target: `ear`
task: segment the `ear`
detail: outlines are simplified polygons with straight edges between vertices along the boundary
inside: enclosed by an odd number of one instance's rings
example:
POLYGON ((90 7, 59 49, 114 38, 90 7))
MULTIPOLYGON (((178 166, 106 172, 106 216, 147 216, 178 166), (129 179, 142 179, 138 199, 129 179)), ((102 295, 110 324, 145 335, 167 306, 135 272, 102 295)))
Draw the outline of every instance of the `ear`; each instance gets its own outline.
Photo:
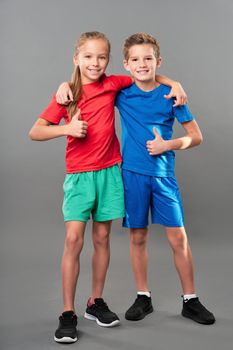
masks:
POLYGON ((130 68, 128 64, 128 60, 124 60, 123 62, 124 68, 128 71, 130 71, 130 68))
POLYGON ((157 60, 157 68, 160 68, 162 63, 162 57, 160 56, 157 60))
POLYGON ((74 55, 73 58, 73 62, 75 66, 78 66, 79 65, 78 56, 79 55, 74 55))

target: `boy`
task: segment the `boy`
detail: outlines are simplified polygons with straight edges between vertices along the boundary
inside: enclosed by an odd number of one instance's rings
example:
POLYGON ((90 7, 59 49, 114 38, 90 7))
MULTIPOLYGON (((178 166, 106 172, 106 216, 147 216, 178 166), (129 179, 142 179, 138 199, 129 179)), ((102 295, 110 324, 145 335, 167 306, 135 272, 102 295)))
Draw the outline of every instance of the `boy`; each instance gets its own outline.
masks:
POLYGON ((147 281, 147 249, 148 229, 147 231, 149 208, 151 211, 152 223, 160 224, 164 226, 170 244, 174 254, 175 265, 180 278, 183 290, 183 304, 182 315, 202 324, 213 324, 215 320, 214 315, 201 304, 195 293, 193 265, 192 256, 184 226, 183 212, 179 190, 174 171, 175 150, 185 149, 199 145, 202 141, 202 134, 187 106, 174 107, 172 100, 165 99, 164 95, 169 93, 169 88, 155 81, 156 70, 161 64, 160 49, 157 40, 148 34, 144 33, 137 33, 126 39, 124 46, 124 68, 130 72, 135 82, 132 86, 121 91, 117 97, 116 104, 120 112, 122 127, 122 172, 125 196, 126 215, 123 222, 124 227, 130 228, 130 248, 132 265, 138 293, 135 301, 125 314, 127 320, 140 320, 153 311, 152 303, 147 281), (175 117, 181 123, 186 133, 183 137, 172 139, 172 128, 175 117))

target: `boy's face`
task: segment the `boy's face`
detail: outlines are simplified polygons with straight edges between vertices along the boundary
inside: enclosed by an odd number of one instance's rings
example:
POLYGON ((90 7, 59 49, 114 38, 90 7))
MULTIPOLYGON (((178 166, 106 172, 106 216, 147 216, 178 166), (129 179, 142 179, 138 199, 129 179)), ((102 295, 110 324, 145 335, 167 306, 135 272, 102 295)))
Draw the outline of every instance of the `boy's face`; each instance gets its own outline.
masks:
POLYGON ((149 44, 141 44, 132 46, 129 50, 128 60, 124 60, 124 65, 125 69, 129 71, 135 80, 135 82, 148 82, 155 81, 155 77, 156 69, 160 67, 161 63, 161 56, 157 60, 154 53, 153 46, 149 44))

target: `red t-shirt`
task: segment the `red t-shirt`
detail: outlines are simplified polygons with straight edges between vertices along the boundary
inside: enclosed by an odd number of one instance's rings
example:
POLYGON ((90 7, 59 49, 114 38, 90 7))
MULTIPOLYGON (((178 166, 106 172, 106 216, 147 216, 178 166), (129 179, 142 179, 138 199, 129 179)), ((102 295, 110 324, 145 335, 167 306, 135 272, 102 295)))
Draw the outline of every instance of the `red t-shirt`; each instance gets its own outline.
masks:
MULTIPOLYGON (((70 173, 90 171, 98 170, 109 167, 121 161, 120 146, 115 132, 114 109, 114 101, 118 91, 131 85, 133 80, 128 76, 108 76, 104 75, 98 82, 83 85, 83 93, 81 98, 78 102, 78 106, 81 111, 81 119, 88 123, 88 129, 86 138, 78 138, 67 136, 66 157, 66 172, 70 173)), ((66 124, 69 123, 69 119, 67 109, 63 106, 57 103, 54 96, 50 103, 43 113, 38 117, 48 121, 54 124, 59 124, 63 117, 66 124)))

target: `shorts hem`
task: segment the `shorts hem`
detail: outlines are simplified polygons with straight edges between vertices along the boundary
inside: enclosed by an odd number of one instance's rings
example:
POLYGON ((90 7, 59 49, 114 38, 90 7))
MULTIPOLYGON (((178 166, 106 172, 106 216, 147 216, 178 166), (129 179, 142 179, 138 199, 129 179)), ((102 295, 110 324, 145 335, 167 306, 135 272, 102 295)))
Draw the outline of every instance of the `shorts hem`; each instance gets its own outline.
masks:
POLYGON ((121 219, 125 216, 125 213, 123 213, 121 214, 112 216, 104 217, 102 216, 101 218, 97 217, 93 217, 93 221, 101 222, 108 221, 112 220, 121 219))
POLYGON ((156 221, 152 221, 152 224, 157 224, 167 227, 185 227, 184 223, 181 224, 173 223, 166 224, 162 222, 156 221))
POLYGON ((76 218, 72 217, 70 218, 64 218, 64 222, 73 221, 79 221, 86 222, 90 219, 88 218, 82 218, 78 217, 80 218, 74 217, 76 218))
POLYGON ((146 225, 142 225, 134 224, 135 225, 131 224, 122 224, 123 227, 128 228, 136 228, 134 229, 141 228, 147 228, 148 226, 148 222, 146 225))

